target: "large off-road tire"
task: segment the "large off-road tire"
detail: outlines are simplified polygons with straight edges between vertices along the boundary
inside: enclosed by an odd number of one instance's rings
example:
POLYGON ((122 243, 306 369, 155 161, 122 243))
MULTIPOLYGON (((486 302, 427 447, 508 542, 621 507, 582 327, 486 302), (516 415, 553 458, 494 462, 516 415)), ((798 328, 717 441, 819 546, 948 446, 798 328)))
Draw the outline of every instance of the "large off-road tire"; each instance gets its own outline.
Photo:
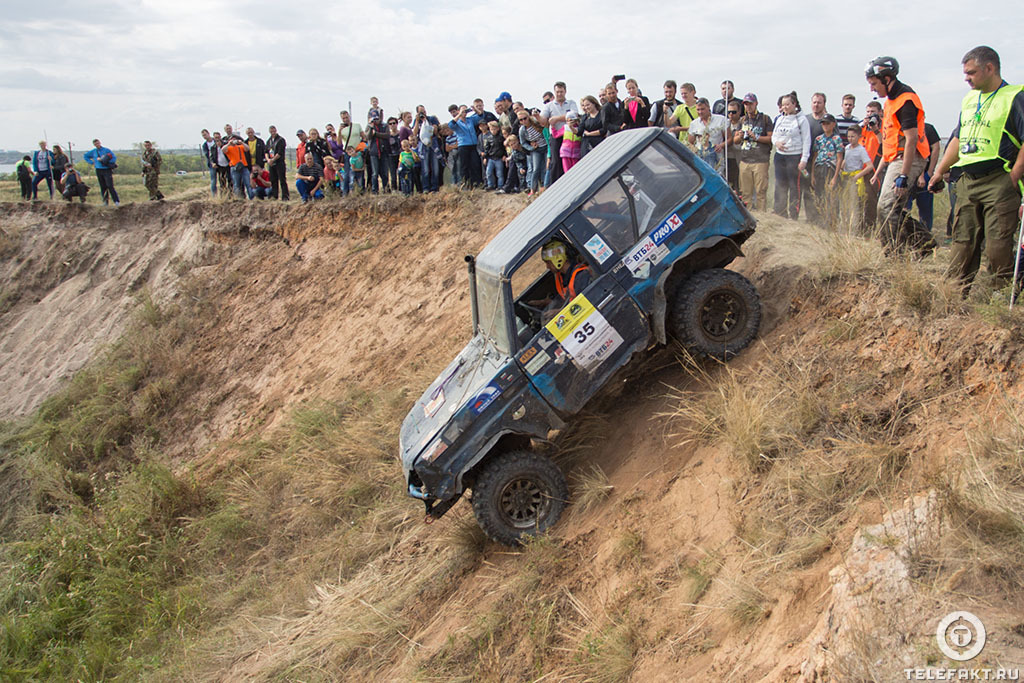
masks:
POLYGON ((672 301, 668 322, 669 332, 696 356, 727 360, 737 354, 751 342, 758 332, 761 316, 759 296, 755 287, 739 273, 719 268, 715 268, 697 272, 681 283, 672 301))
POLYGON ((556 464, 547 458, 529 451, 517 450, 496 455, 480 472, 472 496, 472 504, 478 524, 492 540, 510 546, 519 545, 524 534, 535 535, 546 530, 556 523, 564 510, 568 499, 568 489, 565 476, 556 464))

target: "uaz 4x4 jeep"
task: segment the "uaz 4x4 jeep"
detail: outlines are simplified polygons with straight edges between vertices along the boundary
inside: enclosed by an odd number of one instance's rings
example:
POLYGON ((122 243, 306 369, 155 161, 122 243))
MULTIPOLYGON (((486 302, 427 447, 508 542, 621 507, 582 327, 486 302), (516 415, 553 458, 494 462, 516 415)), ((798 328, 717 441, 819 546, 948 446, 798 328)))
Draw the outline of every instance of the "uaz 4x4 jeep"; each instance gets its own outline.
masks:
POLYGON ((752 341, 761 322, 758 292, 744 276, 723 268, 742 254, 739 247, 754 231, 756 222, 716 172, 661 128, 624 131, 605 140, 504 228, 475 259, 468 256, 475 336, 414 405, 401 428, 400 453, 409 494, 425 502, 429 519, 441 517, 469 487, 477 521, 490 538, 505 544, 517 544, 522 534, 542 532, 556 522, 568 501, 566 478, 553 461, 530 450, 531 439, 546 439, 550 429, 559 429, 635 355, 673 335, 696 355, 727 359, 752 341), (562 243, 575 261, 588 267, 589 284, 571 300, 557 298, 554 274, 546 270, 540 252, 552 239, 562 243), (554 299, 556 311, 542 311, 536 302, 554 299))

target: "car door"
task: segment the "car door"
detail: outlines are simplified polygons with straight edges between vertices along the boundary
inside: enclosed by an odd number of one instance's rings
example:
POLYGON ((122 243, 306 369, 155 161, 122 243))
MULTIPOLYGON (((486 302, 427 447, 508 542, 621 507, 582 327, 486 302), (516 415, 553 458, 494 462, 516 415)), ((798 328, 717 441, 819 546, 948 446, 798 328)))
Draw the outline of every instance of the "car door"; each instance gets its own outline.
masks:
POLYGON ((614 271, 621 258, 596 232, 584 242, 572 237, 573 246, 587 264, 592 277, 589 285, 573 299, 567 303, 525 344, 517 355, 517 359, 538 391, 553 408, 563 414, 576 413, 605 384, 613 373, 627 363, 635 351, 645 349, 651 334, 647 318, 617 280, 614 271))

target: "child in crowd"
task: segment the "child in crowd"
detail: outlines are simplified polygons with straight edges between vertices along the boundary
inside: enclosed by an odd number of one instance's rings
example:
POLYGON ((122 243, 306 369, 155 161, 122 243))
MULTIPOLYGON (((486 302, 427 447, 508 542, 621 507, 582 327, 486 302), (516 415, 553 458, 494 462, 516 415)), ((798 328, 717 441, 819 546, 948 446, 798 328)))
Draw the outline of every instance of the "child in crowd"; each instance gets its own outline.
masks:
POLYGON ((838 186, 840 171, 844 161, 844 145, 842 139, 836 133, 836 121, 834 115, 826 114, 820 121, 823 133, 814 139, 809 159, 812 165, 811 184, 814 199, 819 209, 819 219, 826 228, 837 228, 838 210, 838 186))
POLYGON ((502 193, 515 193, 527 187, 527 155, 517 136, 510 133, 505 138, 505 147, 507 152, 508 166, 507 178, 504 188, 497 192, 502 193))
POLYGON ((500 124, 496 121, 492 121, 486 124, 487 133, 483 133, 482 140, 486 166, 486 187, 488 191, 503 188, 505 181, 504 165, 505 149, 500 133, 500 124))
POLYGON ((563 129, 563 137, 560 149, 560 154, 563 172, 567 172, 578 162, 581 157, 581 146, 582 134, 579 129, 579 121, 578 114, 574 111, 569 111, 566 115, 565 125, 563 129))
POLYGON ((854 214, 857 219, 857 226, 860 230, 863 225, 863 205, 867 196, 867 185, 870 175, 874 173, 874 165, 866 149, 861 143, 862 129, 858 124, 852 124, 847 131, 848 144, 845 149, 842 174, 844 188, 851 187, 849 191, 844 193, 850 197, 850 205, 856 207, 854 214))
POLYGON ((349 156, 352 176, 352 185, 353 189, 359 188, 360 192, 364 186, 365 162, 361 149, 349 145, 346 151, 349 156))
POLYGON ((416 159, 412 149, 412 145, 409 139, 401 141, 401 151, 399 158, 398 176, 400 189, 405 196, 410 196, 412 193, 413 185, 412 181, 416 166, 416 159))
POLYGON ((339 190, 338 163, 332 156, 327 156, 324 161, 324 183, 326 191, 328 195, 333 195, 339 190))
POLYGON ((370 108, 368 111, 367 122, 371 121, 375 116, 380 121, 385 121, 383 110, 379 105, 379 101, 377 97, 373 96, 370 99, 370 108))

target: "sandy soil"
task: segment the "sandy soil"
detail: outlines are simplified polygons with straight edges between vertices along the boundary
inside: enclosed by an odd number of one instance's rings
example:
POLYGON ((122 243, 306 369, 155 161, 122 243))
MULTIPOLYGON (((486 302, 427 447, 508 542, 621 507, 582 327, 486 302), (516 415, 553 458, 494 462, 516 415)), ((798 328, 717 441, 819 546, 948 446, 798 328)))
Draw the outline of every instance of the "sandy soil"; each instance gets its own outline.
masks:
MULTIPOLYGON (((477 252, 526 202, 521 198, 452 194, 433 198, 358 203, 349 207, 194 202, 83 211, 76 207, 1 207, 9 246, 0 264, 0 288, 6 309, 0 317, 0 417, 25 415, 123 330, 138 292, 147 287, 159 301, 186 295, 210 298, 199 334, 207 381, 195 400, 205 417, 171 446, 179 457, 199 456, 215 441, 272 429, 297 400, 334 395, 348 382, 370 387, 401 377, 412 386, 425 386, 464 342, 470 330, 463 255, 477 252)), ((896 525, 905 500, 870 501, 841 529, 817 562, 767 579, 770 608, 755 624, 737 627, 725 608, 756 554, 737 533, 758 488, 721 446, 681 445, 667 393, 683 389, 708 390, 715 380, 696 379, 664 352, 620 388, 613 420, 599 410, 594 427, 602 437, 586 456, 606 472, 614 489, 607 501, 587 513, 572 511, 552 534, 566 558, 549 580, 591 615, 627 615, 649 645, 637 654, 631 680, 829 680, 834 676, 827 653, 852 632, 834 623, 855 613, 849 594, 865 595, 875 605, 884 604, 885 581, 858 584, 857 566, 869 567, 857 531, 866 524, 896 525), (680 569, 714 558, 714 578, 696 604, 689 602, 692 580, 680 569), (622 562, 622 538, 631 531, 644 539, 635 562, 622 562)), ((867 282, 846 280, 824 288, 807 277, 821 250, 803 225, 761 215, 761 229, 744 248, 748 257, 735 265, 757 284, 766 308, 761 338, 732 365, 752 369, 775 354, 832 354, 832 371, 822 371, 819 382, 842 372, 871 378, 857 408, 880 413, 910 402, 914 407, 894 441, 918 461, 908 493, 928 492, 930 475, 964 448, 964 432, 979 419, 995 419, 999 399, 1020 400, 1022 344, 1016 332, 960 319, 923 323, 916 314, 878 300, 867 282), (851 339, 835 338, 835 320, 868 320, 851 339)), ((407 680, 422 675, 421 664, 483 619, 519 568, 521 556, 490 545, 475 569, 407 607, 418 620, 408 652, 362 673, 363 680, 407 680)), ((313 638, 346 586, 321 587, 306 616, 283 624, 260 644, 240 643, 222 680, 263 679, 301 638, 313 638)), ((977 606, 995 626, 1001 662, 1024 662, 1024 640, 1010 630, 1024 611, 1022 595, 995 595, 981 584, 963 590, 962 610, 977 606)), ((927 638, 925 622, 938 608, 932 598, 908 592, 889 631, 904 629, 900 658, 927 638)), ((423 540, 443 532, 467 512, 462 502, 439 525, 415 528, 387 560, 395 564, 424 561, 423 540)), ((521 642, 497 642, 500 665, 492 680, 535 679, 521 642)), ((548 662, 552 680, 579 680, 578 649, 566 639, 548 662)), ((890 556, 892 572, 906 571, 890 556)))

